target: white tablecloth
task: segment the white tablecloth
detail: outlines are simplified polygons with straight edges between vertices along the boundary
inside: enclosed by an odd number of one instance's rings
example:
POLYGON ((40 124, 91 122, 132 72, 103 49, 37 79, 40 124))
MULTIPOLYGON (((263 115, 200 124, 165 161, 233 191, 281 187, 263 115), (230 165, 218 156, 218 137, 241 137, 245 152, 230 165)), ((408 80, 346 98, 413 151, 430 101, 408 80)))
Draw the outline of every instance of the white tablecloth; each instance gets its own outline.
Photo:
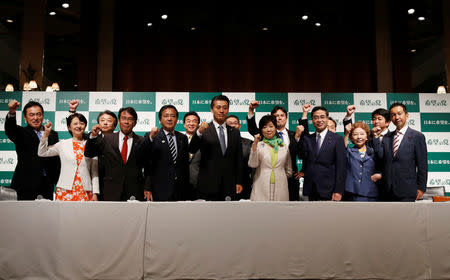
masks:
POLYGON ((393 279, 450 279, 450 203, 349 203, 315 202, 279 203, 259 202, 110 203, 0 202, 0 278, 131 279, 238 279, 261 278, 295 279, 306 278, 332 278, 359 279, 364 278, 393 279))

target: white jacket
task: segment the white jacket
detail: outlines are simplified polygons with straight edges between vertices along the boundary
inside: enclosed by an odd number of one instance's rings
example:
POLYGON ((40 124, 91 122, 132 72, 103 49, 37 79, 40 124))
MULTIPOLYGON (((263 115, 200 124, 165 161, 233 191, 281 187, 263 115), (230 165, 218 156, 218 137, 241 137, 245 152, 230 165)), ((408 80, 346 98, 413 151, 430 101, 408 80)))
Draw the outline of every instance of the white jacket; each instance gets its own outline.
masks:
MULTIPOLYGON (((77 162, 73 148, 73 143, 72 138, 63 140, 51 146, 48 146, 48 138, 42 139, 38 147, 38 156, 43 157, 59 156, 61 163, 61 170, 57 186, 58 187, 68 190, 72 190, 74 180, 77 168, 77 162)), ((99 194, 98 162, 98 157, 93 158, 83 157, 78 169, 82 184, 85 191, 93 191, 93 193, 99 194)), ((87 140, 83 140, 84 145, 87 140)))

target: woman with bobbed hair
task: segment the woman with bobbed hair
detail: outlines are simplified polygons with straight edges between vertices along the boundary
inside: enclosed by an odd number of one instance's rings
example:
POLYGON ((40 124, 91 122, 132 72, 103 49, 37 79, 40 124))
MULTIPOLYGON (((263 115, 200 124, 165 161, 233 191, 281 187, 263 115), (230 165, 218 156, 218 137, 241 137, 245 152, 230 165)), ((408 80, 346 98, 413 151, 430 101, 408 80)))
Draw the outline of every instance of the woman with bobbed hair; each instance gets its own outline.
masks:
POLYGON ((252 146, 248 163, 249 167, 256 168, 250 199, 254 201, 289 201, 288 177, 292 176, 292 169, 289 149, 277 135, 276 124, 276 118, 270 114, 262 117, 259 123, 260 133, 254 136, 255 139, 252 146))
POLYGON ((344 200, 351 201, 377 201, 379 194, 378 187, 376 183, 382 177, 381 173, 377 172, 377 158, 376 154, 372 148, 366 145, 370 134, 369 125, 360 121, 353 124, 348 124, 345 128, 346 130, 344 140, 347 147, 346 156, 347 154, 347 171, 344 198, 344 200), (350 138, 354 145, 353 147, 348 147, 348 139, 350 138))
POLYGON ((87 124, 87 119, 81 114, 75 113, 67 117, 67 126, 72 138, 63 140, 53 145, 48 146, 48 136, 52 128, 52 123, 50 122, 44 126, 45 130, 40 142, 38 149, 38 155, 44 157, 59 156, 61 163, 61 173, 56 188, 56 193, 55 200, 66 201, 97 201, 99 192, 98 169, 98 162, 97 158, 88 158, 84 156, 84 150, 86 139, 85 129, 87 124))

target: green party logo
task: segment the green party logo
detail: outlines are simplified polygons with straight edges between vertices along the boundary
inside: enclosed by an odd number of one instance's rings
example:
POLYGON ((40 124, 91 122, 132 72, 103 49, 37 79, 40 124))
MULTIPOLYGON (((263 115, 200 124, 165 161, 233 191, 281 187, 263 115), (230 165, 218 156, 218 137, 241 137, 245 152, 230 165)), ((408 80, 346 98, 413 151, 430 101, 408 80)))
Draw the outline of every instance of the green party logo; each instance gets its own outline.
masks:
POLYGON ((50 105, 51 100, 49 99, 51 98, 42 98, 34 97, 36 98, 32 98, 28 99, 28 102, 33 101, 40 103, 42 105, 50 105))
POLYGON ((116 98, 110 98, 112 99, 104 98, 97 98, 94 103, 96 104, 94 105, 117 105, 118 103, 116 98))
POLYGON ((88 111, 89 109, 89 93, 87 92, 61 92, 57 94, 56 99, 57 99, 56 104, 56 111, 68 111, 69 109, 69 103, 73 100, 78 100, 78 106, 76 110, 79 111, 88 111))
POLYGON ((428 166, 428 171, 431 172, 450 172, 450 153, 435 153, 429 152, 427 156, 428 166))
POLYGON ((380 107, 382 104, 381 100, 374 100, 366 99, 364 100, 360 100, 359 105, 362 106, 369 106, 374 107, 372 106, 380 107))
POLYGON ((22 103, 22 92, 17 92, 0 92, 0 110, 9 110, 8 105, 11 100, 16 100, 22 103))
POLYGON ((15 164, 15 159, 11 157, 6 157, 8 158, 2 157, 0 157, 0 165, 11 165, 15 164))
POLYGON ((433 178, 429 180, 428 185, 431 186, 437 186, 450 185, 450 179, 434 178, 433 178))
POLYGON ((230 99, 230 106, 249 106, 250 102, 250 99, 245 99, 241 100, 243 99, 233 98, 235 99, 230 99))
POLYGON ((7 184, 5 185, 10 185, 12 180, 10 179, 0 179, 0 184, 4 185, 7 184))
POLYGON ((296 106, 302 106, 307 104, 311 104, 312 107, 316 106, 316 100, 314 99, 308 99, 310 100, 304 99, 298 99, 294 100, 293 104, 296 106))
POLYGON ((161 103, 163 106, 166 105, 181 106, 184 105, 184 100, 180 98, 180 99, 167 98, 167 99, 165 98, 161 100, 161 103))
POLYGON ((426 100, 425 103, 426 106, 439 107, 444 106, 444 107, 448 106, 446 100, 426 100))
POLYGON ((260 112, 271 112, 274 107, 277 106, 284 107, 287 111, 288 109, 288 95, 285 93, 262 93, 256 92, 255 95, 255 99, 259 102, 259 106, 257 110, 260 112))
POLYGON ((430 138, 428 139, 427 140, 427 145, 432 146, 449 146, 449 139, 430 138))
POLYGON ((149 125, 151 124, 151 120, 149 118, 146 118, 142 119, 138 119, 136 123, 138 125, 149 125))

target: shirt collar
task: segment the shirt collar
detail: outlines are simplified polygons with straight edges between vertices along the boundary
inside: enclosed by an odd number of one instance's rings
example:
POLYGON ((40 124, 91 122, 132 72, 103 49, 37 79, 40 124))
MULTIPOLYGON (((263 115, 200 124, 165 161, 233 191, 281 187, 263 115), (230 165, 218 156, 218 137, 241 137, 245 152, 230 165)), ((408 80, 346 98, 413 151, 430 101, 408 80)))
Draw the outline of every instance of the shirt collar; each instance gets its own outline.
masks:
POLYGON ((322 139, 324 139, 324 138, 328 131, 328 128, 325 128, 322 132, 318 133, 316 130, 316 138, 318 134, 320 134, 322 139))
POLYGON ((380 135, 381 136, 385 136, 389 131, 389 129, 387 128, 381 132, 380 135))
POLYGON ((213 123, 216 129, 217 130, 219 126, 222 126, 225 130, 226 128, 226 123, 225 122, 221 125, 220 125, 215 121, 213 119, 213 123))
POLYGON ((280 132, 284 134, 282 135, 287 135, 287 130, 285 126, 282 130, 277 130, 278 133, 280 133, 280 132))
POLYGON ((173 133, 171 134, 175 135, 174 131, 172 132, 166 131, 164 128, 163 130, 166 136, 170 133, 173 133))
MULTIPOLYGON (((125 135, 120 129, 119 132, 119 139, 124 139, 125 135)), ((133 132, 131 132, 127 135, 128 139, 133 138, 133 132)))
POLYGON ((408 125, 405 125, 400 131, 402 135, 405 135, 406 131, 408 127, 408 125))

